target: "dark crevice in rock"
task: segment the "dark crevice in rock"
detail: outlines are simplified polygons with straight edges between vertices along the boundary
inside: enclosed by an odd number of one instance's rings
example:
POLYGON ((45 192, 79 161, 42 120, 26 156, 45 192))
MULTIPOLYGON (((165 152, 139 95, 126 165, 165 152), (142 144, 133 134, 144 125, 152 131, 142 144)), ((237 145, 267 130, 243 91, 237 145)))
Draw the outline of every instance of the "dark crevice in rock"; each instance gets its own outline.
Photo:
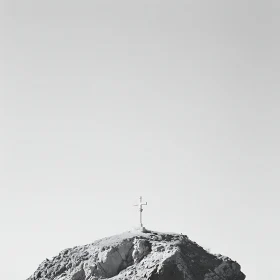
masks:
POLYGON ((148 280, 183 280, 184 278, 184 276, 182 272, 180 271, 175 263, 171 263, 165 266, 163 266, 158 272, 158 268, 157 268, 152 272, 151 276, 149 276, 148 280))

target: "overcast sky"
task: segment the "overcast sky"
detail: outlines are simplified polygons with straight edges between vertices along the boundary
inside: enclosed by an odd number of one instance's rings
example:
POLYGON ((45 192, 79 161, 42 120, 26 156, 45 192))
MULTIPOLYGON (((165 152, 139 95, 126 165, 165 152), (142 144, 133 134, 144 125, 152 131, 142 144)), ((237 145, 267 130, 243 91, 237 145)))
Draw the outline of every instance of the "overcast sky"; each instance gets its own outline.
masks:
POLYGON ((22 1, 0 0, 0 162, 1 278, 6 280, 25 279, 33 273, 42 261, 55 255, 62 249, 92 242, 97 239, 133 229, 138 223, 137 208, 133 207, 141 194, 148 204, 143 213, 144 224, 148 229, 186 234, 192 239, 213 252, 227 255, 240 263, 247 278, 257 280, 274 279, 279 262, 279 239, 280 125, 280 76, 279 1, 68 1, 22 1))

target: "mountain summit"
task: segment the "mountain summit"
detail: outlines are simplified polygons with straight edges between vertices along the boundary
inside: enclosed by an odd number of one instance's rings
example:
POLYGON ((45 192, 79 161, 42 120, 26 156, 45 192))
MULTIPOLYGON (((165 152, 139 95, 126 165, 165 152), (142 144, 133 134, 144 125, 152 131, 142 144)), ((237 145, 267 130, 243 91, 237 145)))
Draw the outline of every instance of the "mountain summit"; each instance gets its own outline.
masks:
POLYGON ((98 240, 91 244, 71 248, 63 250, 51 260, 47 259, 41 263, 36 271, 26 280, 97 280, 101 279, 124 280, 133 279, 168 280, 244 280, 245 276, 240 269, 240 265, 236 262, 227 257, 220 255, 214 255, 209 253, 196 243, 192 241, 185 235, 169 233, 162 233, 144 230, 135 230, 118 235, 98 240))

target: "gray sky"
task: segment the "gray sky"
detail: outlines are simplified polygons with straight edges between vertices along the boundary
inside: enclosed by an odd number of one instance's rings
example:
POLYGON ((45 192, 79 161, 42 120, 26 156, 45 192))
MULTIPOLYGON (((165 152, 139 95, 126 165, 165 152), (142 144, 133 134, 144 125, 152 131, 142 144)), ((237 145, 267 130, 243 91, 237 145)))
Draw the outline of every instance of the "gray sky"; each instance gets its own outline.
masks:
POLYGON ((26 279, 46 257, 50 258, 64 248, 88 243, 100 238, 132 229, 138 222, 137 209, 132 207, 141 195, 149 202, 144 213, 144 225, 153 230, 183 233, 215 253, 222 253, 238 261, 248 278, 258 280, 275 278, 275 268, 279 266, 279 213, 280 121, 279 70, 280 61, 279 16, 280 1, 51 1, 22 1, 0 0, 0 163, 1 277, 6 280, 26 279))

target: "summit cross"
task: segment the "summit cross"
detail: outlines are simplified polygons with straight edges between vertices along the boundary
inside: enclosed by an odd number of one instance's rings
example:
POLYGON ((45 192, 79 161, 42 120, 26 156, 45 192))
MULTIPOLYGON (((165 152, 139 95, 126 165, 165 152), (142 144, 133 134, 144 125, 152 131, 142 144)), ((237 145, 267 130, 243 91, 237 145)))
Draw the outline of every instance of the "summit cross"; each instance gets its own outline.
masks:
POLYGON ((143 228, 142 217, 143 207, 141 206, 146 205, 147 205, 147 202, 143 203, 142 202, 142 196, 140 196, 139 200, 139 204, 133 206, 137 206, 139 207, 140 217, 140 227, 143 228))

